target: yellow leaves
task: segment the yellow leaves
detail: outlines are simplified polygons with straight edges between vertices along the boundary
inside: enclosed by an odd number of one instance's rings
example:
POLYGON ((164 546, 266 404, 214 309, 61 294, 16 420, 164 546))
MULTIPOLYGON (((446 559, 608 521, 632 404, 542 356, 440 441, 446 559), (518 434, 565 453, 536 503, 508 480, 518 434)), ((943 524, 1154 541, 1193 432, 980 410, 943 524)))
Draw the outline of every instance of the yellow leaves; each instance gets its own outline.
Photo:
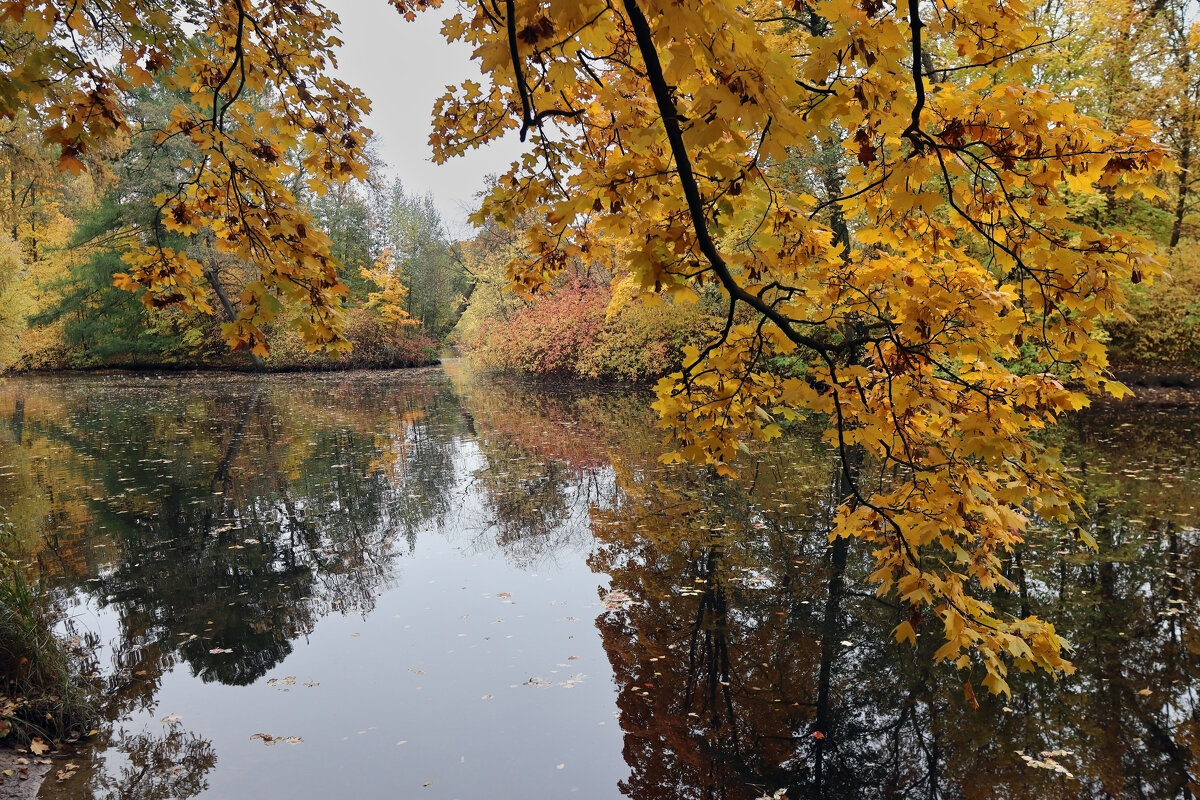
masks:
POLYGON ((914 646, 917 644, 917 635, 912 625, 909 621, 904 621, 895 627, 892 632, 893 636, 898 643, 902 643, 907 642, 914 646))
POLYGON ((411 317, 402 304, 409 291, 403 285, 391 251, 386 249, 375 262, 373 268, 364 267, 361 271, 362 275, 381 289, 377 292, 371 292, 368 296, 368 307, 375 309, 381 318, 389 324, 399 326, 411 326, 419 323, 411 317))
POLYGON ((995 695, 1003 695, 1007 697, 1011 697, 1011 689, 1008 683, 999 673, 988 671, 982 680, 982 685, 995 695))

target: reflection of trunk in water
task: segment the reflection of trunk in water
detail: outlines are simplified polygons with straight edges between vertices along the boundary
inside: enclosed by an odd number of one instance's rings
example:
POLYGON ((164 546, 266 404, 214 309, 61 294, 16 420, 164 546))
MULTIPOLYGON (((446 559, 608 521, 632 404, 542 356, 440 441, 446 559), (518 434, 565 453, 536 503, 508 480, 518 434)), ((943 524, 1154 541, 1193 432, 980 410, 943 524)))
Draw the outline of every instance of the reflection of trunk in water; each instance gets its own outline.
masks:
MULTIPOLYGON (((824 795, 825 765, 826 749, 833 744, 833 701, 831 690, 835 646, 841 637, 841 604, 844 587, 844 578, 849 552, 849 540, 843 536, 833 541, 829 551, 829 573, 826 600, 823 612, 821 635, 821 655, 818 676, 816 714, 812 732, 812 780, 809 795, 817 799, 824 795)), ((846 459, 833 482, 832 489, 833 493, 829 526, 832 532, 833 516, 839 506, 849 498, 853 490, 852 481, 857 481, 864 456, 863 449, 856 447, 846 452, 846 459)))
POLYGON ((216 491, 219 485, 224 493, 222 505, 228 504, 232 487, 230 481, 230 474, 231 466, 239 451, 250 418, 258 410, 262 403, 262 388, 257 388, 254 393, 252 399, 246 403, 242 411, 238 416, 234 430, 209 484, 209 490, 210 494, 216 491))
POLYGON ((710 721, 714 729, 723 728, 723 720, 717 712, 718 700, 723 700, 734 744, 738 739, 736 721, 730 685, 730 663, 728 649, 728 625, 726 615, 727 610, 724 586, 716 573, 722 554, 718 547, 709 550, 704 564, 699 572, 699 577, 705 581, 705 591, 701 593, 694 625, 690 639, 688 681, 684 696, 684 708, 691 708, 702 669, 708 686, 707 704, 704 709, 711 713, 710 721))
POLYGON ((839 538, 834 541, 830 550, 828 590, 823 614, 820 664, 819 668, 817 701, 813 735, 813 775, 810 796, 821 797, 824 792, 824 763, 826 747, 833 743, 830 737, 833 720, 833 706, 831 694, 832 673, 836 642, 839 640, 841 627, 839 618, 849 546, 848 539, 839 538))
POLYGON ((24 397, 18 397, 15 402, 14 409, 11 420, 10 425, 14 438, 14 443, 20 445, 22 440, 24 425, 25 401, 24 397))

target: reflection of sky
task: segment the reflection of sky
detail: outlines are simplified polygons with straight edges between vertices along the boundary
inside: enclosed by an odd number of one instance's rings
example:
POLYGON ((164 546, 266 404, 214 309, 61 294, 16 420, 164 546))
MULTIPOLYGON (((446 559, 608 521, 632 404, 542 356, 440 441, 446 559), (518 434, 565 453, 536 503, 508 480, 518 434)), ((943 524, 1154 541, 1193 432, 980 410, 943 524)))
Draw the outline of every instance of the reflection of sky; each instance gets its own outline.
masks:
MULTIPOLYGON (((598 588, 604 581, 587 569, 585 546, 567 547, 527 569, 517 568, 498 547, 479 546, 479 532, 462 528, 486 517, 478 496, 460 483, 453 494, 461 502, 443 527, 420 532, 413 553, 399 560, 395 579, 367 618, 351 613, 326 615, 282 663, 249 687, 202 683, 185 663, 164 674, 155 709, 134 716, 122 727, 161 734, 163 716, 178 715, 185 729, 213 742, 218 765, 207 777, 209 789, 202 797, 385 798, 412 796, 426 787, 437 797, 612 797, 627 770, 621 757, 621 730, 613 715, 615 694, 609 664, 593 622, 600 609, 598 588), (266 746, 251 735, 301 736, 302 744, 266 746), (295 676, 285 692, 267 680, 295 676)), ((84 624, 110 643, 120 634, 112 607, 99 613, 90 602, 76 612, 90 617, 84 624)), ((479 464, 478 451, 468 445, 465 455, 464 464, 479 464)), ((459 481, 468 481, 471 470, 459 470, 459 481)))
POLYGON ((407 22, 383 0, 327 0, 326 4, 338 14, 342 22, 339 76, 363 91, 372 100, 372 112, 367 123, 379 138, 380 153, 389 166, 390 174, 401 179, 410 193, 432 192, 452 237, 466 237, 466 209, 475 207, 474 195, 482 188, 485 175, 503 172, 520 151, 515 135, 442 165, 434 165, 428 141, 434 100, 445 93, 445 87, 468 78, 479 80, 478 68, 470 61, 470 48, 460 42, 451 47, 440 35, 441 22, 457 5, 448 1, 441 11, 421 13, 415 22, 407 22))

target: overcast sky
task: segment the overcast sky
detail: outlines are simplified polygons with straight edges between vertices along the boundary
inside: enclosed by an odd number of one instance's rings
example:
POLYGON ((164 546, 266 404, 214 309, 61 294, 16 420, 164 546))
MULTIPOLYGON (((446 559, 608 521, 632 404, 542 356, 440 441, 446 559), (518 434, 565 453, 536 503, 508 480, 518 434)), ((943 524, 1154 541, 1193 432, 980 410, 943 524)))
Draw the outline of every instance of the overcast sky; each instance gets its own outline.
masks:
POLYGON ((407 22, 384 0, 323 0, 342 20, 339 76, 366 93, 373 103, 368 123, 379 139, 380 151, 392 175, 401 178, 408 193, 432 193, 453 238, 469 235, 466 217, 486 174, 502 172, 518 153, 521 146, 514 135, 441 166, 433 164, 428 140, 433 102, 448 86, 468 77, 478 79, 478 70, 470 58, 470 49, 458 42, 452 48, 440 34, 441 21, 457 4, 448 0, 441 11, 418 14, 416 22, 407 22))

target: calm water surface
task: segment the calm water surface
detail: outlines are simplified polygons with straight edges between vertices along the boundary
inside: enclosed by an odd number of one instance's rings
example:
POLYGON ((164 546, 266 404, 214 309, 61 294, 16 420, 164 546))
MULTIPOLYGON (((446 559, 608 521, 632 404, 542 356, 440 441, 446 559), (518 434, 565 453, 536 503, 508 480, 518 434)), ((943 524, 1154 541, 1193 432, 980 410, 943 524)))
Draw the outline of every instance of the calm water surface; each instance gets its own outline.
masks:
POLYGON ((1200 452, 1198 407, 1088 412, 1058 433, 1065 460, 1081 481, 1099 554, 1087 553, 1068 532, 1042 529, 1009 566, 1017 591, 999 601, 1007 610, 1051 617, 1075 647, 1076 674, 1056 683, 1040 675, 1016 676, 1012 698, 981 697, 978 711, 963 698, 966 675, 931 665, 938 635, 930 626, 917 649, 890 643, 889 631, 909 613, 874 596, 867 553, 828 545, 834 470, 828 451, 801 433, 748 461, 738 481, 657 463, 659 438, 644 398, 484 382, 452 363, 444 369, 331 376, 18 378, 0 382, 0 504, 16 532, 15 550, 61 596, 73 634, 94 648, 109 721, 67 781, 44 784, 42 798, 757 798, 786 788, 788 798, 1182 798, 1200 794, 1200 625, 1200 452))

